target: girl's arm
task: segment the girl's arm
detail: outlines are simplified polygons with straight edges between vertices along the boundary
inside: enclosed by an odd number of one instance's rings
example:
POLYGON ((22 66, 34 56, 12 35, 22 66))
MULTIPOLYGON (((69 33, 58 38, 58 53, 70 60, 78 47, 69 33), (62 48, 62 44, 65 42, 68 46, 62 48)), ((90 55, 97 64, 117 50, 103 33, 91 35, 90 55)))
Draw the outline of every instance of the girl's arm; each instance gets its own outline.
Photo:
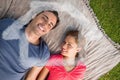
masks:
POLYGON ((49 70, 45 67, 43 67, 43 68, 38 76, 37 80, 45 80, 49 72, 49 70))
POLYGON ((25 78, 25 80, 36 80, 38 75, 39 75, 39 74, 43 67, 37 67, 35 66, 31 68, 31 69, 27 74, 25 78))

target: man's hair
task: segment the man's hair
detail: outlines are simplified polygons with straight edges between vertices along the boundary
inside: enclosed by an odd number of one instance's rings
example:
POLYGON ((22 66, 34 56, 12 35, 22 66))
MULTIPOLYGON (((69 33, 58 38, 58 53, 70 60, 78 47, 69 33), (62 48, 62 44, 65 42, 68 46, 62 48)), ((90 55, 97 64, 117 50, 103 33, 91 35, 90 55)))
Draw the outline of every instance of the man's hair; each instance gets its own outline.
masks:
POLYGON ((38 16, 40 14, 44 12, 50 12, 54 14, 56 16, 57 20, 55 25, 52 29, 56 28, 60 21, 59 18, 58 12, 56 11, 50 10, 46 10, 44 11, 43 11, 37 14, 36 16, 38 16))

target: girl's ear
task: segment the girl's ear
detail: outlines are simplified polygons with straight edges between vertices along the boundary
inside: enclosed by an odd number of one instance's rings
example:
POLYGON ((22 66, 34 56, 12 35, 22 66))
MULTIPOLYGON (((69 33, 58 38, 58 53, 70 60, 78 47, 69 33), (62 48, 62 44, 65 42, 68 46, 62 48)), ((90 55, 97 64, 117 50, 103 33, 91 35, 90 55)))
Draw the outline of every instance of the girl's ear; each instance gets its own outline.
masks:
POLYGON ((77 48, 77 52, 80 52, 82 48, 77 48))

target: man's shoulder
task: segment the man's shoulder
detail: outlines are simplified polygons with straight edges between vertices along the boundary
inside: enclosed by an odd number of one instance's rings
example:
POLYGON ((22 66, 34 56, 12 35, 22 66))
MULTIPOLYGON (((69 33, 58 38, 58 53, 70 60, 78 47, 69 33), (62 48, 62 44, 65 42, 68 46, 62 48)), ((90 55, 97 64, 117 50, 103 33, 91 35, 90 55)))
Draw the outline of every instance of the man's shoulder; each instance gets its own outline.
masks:
POLYGON ((12 24, 15 20, 11 18, 3 18, 5 19, 0 19, 0 30, 3 30, 12 24))
POLYGON ((4 19, 0 19, 0 24, 5 23, 10 23, 15 21, 15 19, 11 18, 2 18, 4 19))
POLYGON ((46 49, 48 49, 48 45, 47 44, 43 38, 40 38, 40 45, 46 49))

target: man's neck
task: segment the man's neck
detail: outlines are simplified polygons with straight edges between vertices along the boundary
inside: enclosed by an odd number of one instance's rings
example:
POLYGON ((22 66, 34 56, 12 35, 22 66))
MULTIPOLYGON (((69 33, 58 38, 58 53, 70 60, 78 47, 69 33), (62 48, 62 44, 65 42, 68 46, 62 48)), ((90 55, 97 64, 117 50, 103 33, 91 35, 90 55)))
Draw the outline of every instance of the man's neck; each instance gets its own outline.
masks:
POLYGON ((38 45, 40 42, 40 38, 37 36, 30 30, 26 28, 25 31, 25 35, 28 41, 29 42, 34 45, 38 45))

